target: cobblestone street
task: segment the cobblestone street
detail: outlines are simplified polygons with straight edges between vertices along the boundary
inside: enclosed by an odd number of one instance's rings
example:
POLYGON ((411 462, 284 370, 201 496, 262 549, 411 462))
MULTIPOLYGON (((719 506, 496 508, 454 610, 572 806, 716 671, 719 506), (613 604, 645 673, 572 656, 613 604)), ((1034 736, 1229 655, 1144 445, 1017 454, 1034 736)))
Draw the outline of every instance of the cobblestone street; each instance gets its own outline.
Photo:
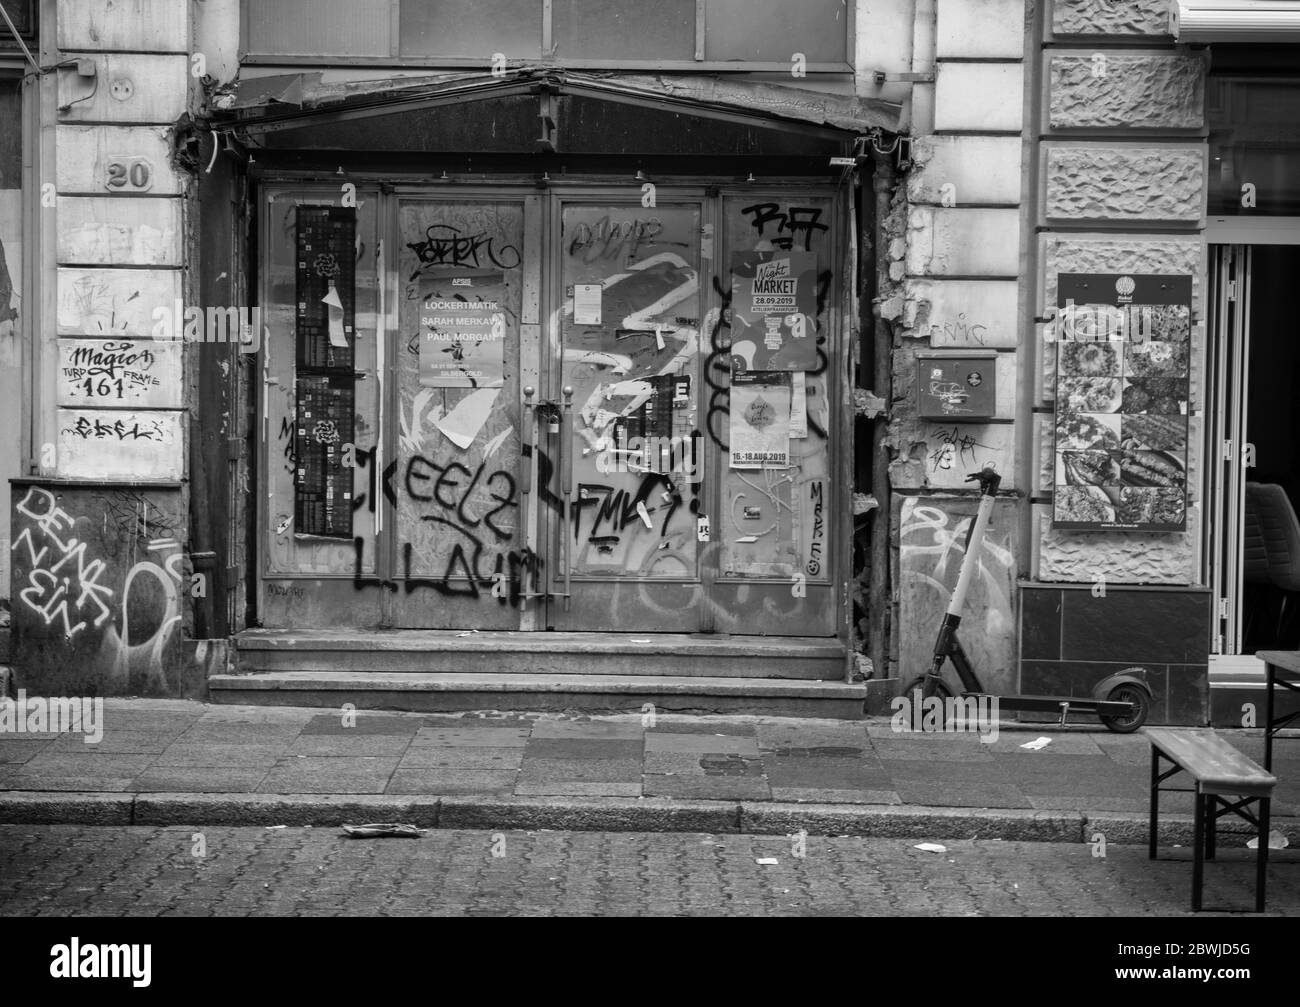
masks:
MULTIPOLYGON (((1111 844, 1102 859, 1086 844, 947 841, 945 854, 916 850, 915 841, 806 836, 803 858, 792 855, 796 837, 688 834, 431 831, 419 839, 348 840, 333 829, 0 826, 0 914, 7 916, 130 916, 565 915, 1174 916, 1188 914, 1190 863, 1148 862, 1144 847, 1111 844), (776 865, 759 865, 758 858, 776 858, 776 865)), ((1235 850, 1207 867, 1207 906, 1247 905, 1252 875, 1244 850, 1235 850)), ((1292 916, 1300 912, 1300 876, 1294 850, 1278 852, 1269 875, 1269 915, 1292 916)))

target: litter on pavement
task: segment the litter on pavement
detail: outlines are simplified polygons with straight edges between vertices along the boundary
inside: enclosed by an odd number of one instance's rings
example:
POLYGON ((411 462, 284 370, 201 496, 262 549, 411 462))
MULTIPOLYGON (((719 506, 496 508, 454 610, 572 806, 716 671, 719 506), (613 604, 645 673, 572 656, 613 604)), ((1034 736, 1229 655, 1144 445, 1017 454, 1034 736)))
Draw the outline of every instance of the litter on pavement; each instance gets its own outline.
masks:
POLYGON ((372 823, 358 826, 345 824, 341 826, 348 835, 354 838, 398 837, 409 838, 419 838, 424 830, 408 824, 386 823, 372 823))
POLYGON ((927 852, 943 853, 947 852, 947 848, 940 844, 928 843, 915 844, 913 848, 927 852))
POLYGON ((1050 737, 1042 736, 1020 746, 1021 748, 1031 750, 1039 750, 1051 743, 1052 739, 1050 737))

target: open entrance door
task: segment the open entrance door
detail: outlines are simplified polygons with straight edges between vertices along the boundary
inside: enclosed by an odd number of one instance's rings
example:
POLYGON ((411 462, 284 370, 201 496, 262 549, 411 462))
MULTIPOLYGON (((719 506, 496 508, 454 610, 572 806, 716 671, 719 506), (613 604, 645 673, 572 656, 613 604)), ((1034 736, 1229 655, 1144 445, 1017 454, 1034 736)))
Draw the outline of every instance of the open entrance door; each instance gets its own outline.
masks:
POLYGON ((1300 374, 1300 357, 1292 331, 1290 293, 1300 276, 1300 235, 1294 244, 1223 245, 1211 249, 1211 311, 1208 348, 1207 470, 1208 474, 1206 536, 1207 577, 1219 600, 1213 636, 1215 654, 1227 659, 1266 649, 1296 649, 1300 641, 1300 525, 1295 517, 1300 508, 1300 412, 1293 392, 1300 374))

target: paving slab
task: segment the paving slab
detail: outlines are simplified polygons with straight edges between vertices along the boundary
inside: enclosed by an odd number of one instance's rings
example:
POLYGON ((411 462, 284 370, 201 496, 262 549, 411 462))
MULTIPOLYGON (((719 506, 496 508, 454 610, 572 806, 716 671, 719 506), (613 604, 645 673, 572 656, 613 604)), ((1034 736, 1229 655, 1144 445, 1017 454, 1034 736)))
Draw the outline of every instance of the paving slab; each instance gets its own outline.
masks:
POLYGON ((515 771, 455 769, 429 769, 411 770, 399 767, 392 775, 384 793, 396 795, 507 795, 513 792, 517 777, 515 771))
POLYGON ((771 792, 768 783, 760 778, 744 777, 645 774, 641 787, 647 797, 667 797, 718 800, 770 800, 771 792))
POLYGON ((134 779, 132 789, 141 792, 157 792, 254 793, 269 771, 265 768, 215 767, 172 767, 151 767, 134 779))
POLYGON ((462 748, 444 747, 433 747, 408 750, 401 758, 397 768, 404 770, 439 768, 458 768, 478 770, 515 771, 523 761, 523 749, 516 747, 501 748, 497 747, 475 746, 462 748))
POLYGON ((506 727, 485 726, 481 727, 420 727, 411 742, 411 748, 430 747, 506 747, 511 746, 524 747, 529 740, 530 730, 526 727, 506 727))
POLYGON ((648 732, 645 737, 645 751, 717 753, 730 753, 757 756, 759 752, 756 741, 751 737, 730 735, 686 733, 676 733, 668 734, 656 732, 648 732))

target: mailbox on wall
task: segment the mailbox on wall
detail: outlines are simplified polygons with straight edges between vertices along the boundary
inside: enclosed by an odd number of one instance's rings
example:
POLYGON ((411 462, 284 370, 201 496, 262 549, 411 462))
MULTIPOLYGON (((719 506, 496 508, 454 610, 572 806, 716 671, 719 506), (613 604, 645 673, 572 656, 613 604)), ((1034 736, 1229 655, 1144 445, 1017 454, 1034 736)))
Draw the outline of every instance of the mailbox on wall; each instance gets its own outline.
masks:
POLYGON ((917 353, 918 412, 921 419, 936 419, 959 422, 985 420, 993 417, 996 409, 996 351, 935 350, 917 353))

